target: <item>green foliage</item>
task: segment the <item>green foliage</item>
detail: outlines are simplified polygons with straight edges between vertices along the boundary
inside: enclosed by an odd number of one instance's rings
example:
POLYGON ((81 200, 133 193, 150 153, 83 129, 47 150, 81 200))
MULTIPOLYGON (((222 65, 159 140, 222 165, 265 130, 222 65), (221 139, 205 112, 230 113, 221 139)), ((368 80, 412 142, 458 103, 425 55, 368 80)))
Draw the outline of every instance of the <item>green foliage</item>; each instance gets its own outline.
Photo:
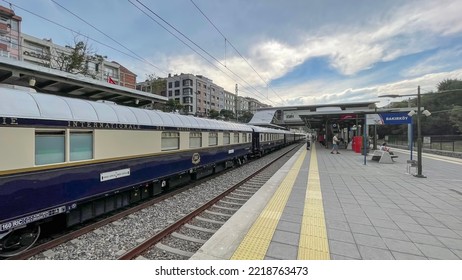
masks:
POLYGON ((155 74, 149 74, 147 77, 146 82, 150 84, 150 92, 154 94, 165 96, 166 96, 166 91, 167 87, 166 80, 162 78, 157 77, 155 74))
POLYGON ((87 62, 93 62, 97 64, 101 63, 106 57, 96 54, 91 51, 89 46, 85 42, 76 40, 74 47, 68 46, 66 47, 71 51, 68 53, 62 52, 58 52, 58 55, 52 60, 54 61, 50 64, 59 70, 75 74, 81 74, 95 78, 95 73, 90 73, 87 62))
POLYGON ((214 119, 219 119, 220 115, 221 114, 217 111, 213 109, 212 108, 209 112, 209 118, 214 119))
POLYGON ((239 122, 244 123, 248 123, 253 118, 253 114, 250 112, 246 111, 242 113, 243 114, 239 116, 239 122))
POLYGON ((226 110, 224 109, 220 111, 220 115, 226 120, 235 119, 235 115, 234 115, 233 111, 229 110, 226 110))
POLYGON ((453 79, 446 79, 439 83, 438 84, 437 86, 438 92, 449 90, 462 89, 462 82, 461 80, 453 79))
POLYGON ((178 101, 174 99, 169 99, 164 106, 163 111, 166 112, 171 112, 180 111, 182 110, 184 106, 178 101))
MULTIPOLYGON (((462 133, 462 81, 446 79, 438 84, 438 92, 427 93, 421 95, 421 106, 432 113, 430 117, 422 116, 421 120, 422 134, 425 135, 457 135, 462 133)), ((378 128, 379 135, 406 135, 407 131, 407 125, 402 126, 385 126, 378 128)), ((404 102, 395 103, 393 107, 400 108, 407 107, 407 101, 403 101, 404 102), (406 102, 406 106, 402 105, 406 102)), ((417 97, 410 100, 412 108, 417 106, 417 97)), ((417 133, 416 128, 413 133, 417 133)))
POLYGON ((455 105, 451 111, 449 113, 449 117, 450 121, 454 123, 454 125, 458 130, 460 134, 462 131, 462 106, 458 105, 455 105))

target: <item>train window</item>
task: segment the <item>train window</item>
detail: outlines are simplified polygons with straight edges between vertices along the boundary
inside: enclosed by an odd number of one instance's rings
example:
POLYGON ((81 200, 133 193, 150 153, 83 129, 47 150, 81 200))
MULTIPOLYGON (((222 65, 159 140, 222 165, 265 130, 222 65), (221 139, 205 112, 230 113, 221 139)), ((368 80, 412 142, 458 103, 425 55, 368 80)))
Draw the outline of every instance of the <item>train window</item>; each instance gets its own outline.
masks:
POLYGON ((239 133, 234 133, 234 143, 239 143, 239 133))
POLYGON ((218 143, 218 133, 214 132, 209 132, 209 146, 216 146, 218 143))
POLYGON ((260 135, 260 142, 263 142, 264 140, 264 135, 262 132, 260 135))
POLYGON ((245 143, 247 142, 247 133, 242 133, 242 142, 245 143))
POLYGON ((35 132, 35 165, 41 165, 65 162, 65 135, 64 131, 58 131, 54 132, 35 132))
POLYGON ((202 147, 202 133, 198 132, 190 132, 190 139, 189 144, 190 148, 198 148, 202 147))
POLYGON ((162 132, 161 149, 162 151, 171 150, 175 150, 179 149, 179 132, 162 132))
POLYGON ((223 143, 224 145, 229 144, 230 144, 230 133, 226 132, 224 132, 223 135, 223 143))
POLYGON ((72 131, 74 132, 70 132, 70 161, 87 160, 93 158, 93 132, 77 132, 72 131))

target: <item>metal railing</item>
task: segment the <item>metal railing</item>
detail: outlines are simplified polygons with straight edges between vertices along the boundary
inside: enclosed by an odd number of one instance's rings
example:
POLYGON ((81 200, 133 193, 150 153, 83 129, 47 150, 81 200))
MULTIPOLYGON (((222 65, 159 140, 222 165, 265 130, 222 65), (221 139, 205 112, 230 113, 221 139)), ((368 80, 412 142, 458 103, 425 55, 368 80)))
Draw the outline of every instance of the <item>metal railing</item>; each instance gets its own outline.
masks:
MULTIPOLYGON (((443 151, 462 152, 462 135, 433 135, 429 136, 423 136, 423 148, 426 149, 439 150, 443 151)), ((407 135, 389 135, 387 143, 393 145, 408 146, 408 142, 407 135)), ((414 147, 416 147, 416 140, 413 141, 414 147)))

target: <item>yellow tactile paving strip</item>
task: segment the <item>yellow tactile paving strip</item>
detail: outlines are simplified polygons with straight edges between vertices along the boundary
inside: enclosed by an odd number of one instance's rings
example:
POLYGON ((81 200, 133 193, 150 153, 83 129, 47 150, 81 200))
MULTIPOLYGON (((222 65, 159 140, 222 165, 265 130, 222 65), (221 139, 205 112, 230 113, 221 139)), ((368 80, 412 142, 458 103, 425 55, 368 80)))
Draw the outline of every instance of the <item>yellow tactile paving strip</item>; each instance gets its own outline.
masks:
POLYGON ((307 152, 304 148, 298 158, 265 208, 252 226, 247 234, 231 258, 235 260, 262 260, 265 256, 280 218, 283 212, 288 199, 290 195, 295 181, 303 162, 307 152))
POLYGON ((317 161, 316 149, 313 144, 311 155, 307 190, 305 200, 305 205, 300 236, 298 255, 298 260, 326 260, 330 259, 328 242, 321 191, 320 184, 320 180, 317 161))

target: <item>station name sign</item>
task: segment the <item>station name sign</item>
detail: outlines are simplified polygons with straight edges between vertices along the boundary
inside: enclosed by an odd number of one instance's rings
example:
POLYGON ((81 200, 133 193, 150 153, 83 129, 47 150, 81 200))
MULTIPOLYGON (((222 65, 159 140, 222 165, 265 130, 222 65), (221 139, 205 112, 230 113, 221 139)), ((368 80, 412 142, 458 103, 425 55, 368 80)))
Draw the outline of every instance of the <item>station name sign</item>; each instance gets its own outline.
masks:
POLYGON ((411 124, 412 122, 412 117, 409 116, 407 112, 400 112, 398 113, 388 113, 370 114, 366 115, 366 124, 371 125, 390 125, 407 124, 411 124))

